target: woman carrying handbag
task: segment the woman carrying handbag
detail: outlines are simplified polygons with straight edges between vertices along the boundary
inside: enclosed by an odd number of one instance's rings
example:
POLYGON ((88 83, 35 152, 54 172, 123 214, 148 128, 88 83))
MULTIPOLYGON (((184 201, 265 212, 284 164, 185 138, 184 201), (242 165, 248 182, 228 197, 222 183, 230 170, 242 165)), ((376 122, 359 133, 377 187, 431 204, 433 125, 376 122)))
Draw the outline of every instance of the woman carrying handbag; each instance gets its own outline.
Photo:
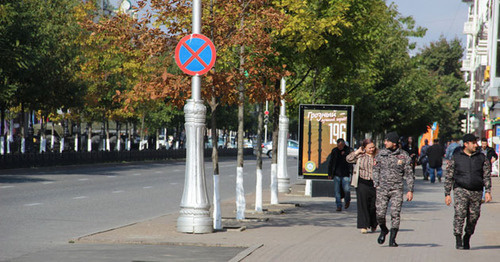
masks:
POLYGON ((355 172, 353 173, 352 184, 350 184, 356 188, 357 200, 357 208, 358 212, 357 221, 357 228, 360 228, 363 234, 367 233, 369 228, 373 232, 375 231, 377 226, 376 217, 376 206, 375 208, 376 192, 373 183, 373 179, 372 175, 375 157, 377 150, 374 143, 371 139, 365 139, 362 144, 362 146, 355 151, 349 154, 346 158, 347 162, 352 163, 356 163, 355 172))

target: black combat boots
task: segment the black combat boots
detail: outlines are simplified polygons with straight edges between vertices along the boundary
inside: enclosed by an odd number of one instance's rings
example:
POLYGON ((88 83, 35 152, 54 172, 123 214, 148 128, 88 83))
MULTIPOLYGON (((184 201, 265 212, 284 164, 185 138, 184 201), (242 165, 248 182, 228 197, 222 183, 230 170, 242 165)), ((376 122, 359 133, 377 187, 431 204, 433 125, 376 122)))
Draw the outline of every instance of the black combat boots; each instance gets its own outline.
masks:
POLYGON ((463 247, 462 236, 460 235, 455 235, 456 241, 456 249, 463 249, 463 247))
POLYGON ((381 224, 380 226, 381 230, 381 232, 377 240, 377 241, 379 244, 383 244, 385 242, 385 238, 386 236, 389 232, 389 231, 385 224, 381 224))
POLYGON ((398 247, 398 245, 395 241, 398 231, 398 229, 396 228, 391 228, 390 233, 389 246, 394 247, 398 247))
POLYGON ((470 249, 470 241, 471 235, 466 233, 463 238, 463 249, 470 249))

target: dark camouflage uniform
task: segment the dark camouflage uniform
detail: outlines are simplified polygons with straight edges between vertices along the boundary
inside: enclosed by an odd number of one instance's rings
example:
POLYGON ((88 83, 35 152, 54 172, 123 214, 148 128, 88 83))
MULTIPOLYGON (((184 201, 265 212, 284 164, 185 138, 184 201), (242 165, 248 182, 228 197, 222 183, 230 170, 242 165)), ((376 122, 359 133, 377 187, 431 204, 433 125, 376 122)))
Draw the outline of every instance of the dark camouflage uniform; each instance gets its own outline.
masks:
MULTIPOLYGON (((448 163, 445 179, 445 196, 449 196, 453 187, 454 194, 454 206, 455 212, 453 224, 454 230, 454 235, 462 235, 465 220, 467 217, 467 222, 465 228, 465 233, 471 235, 473 234, 480 215, 480 211, 483 191, 474 191, 459 187, 454 187, 454 179, 453 175, 455 172, 455 161, 453 157, 448 163)), ((483 181, 486 193, 491 193, 491 166, 487 158, 486 158, 483 165, 483 181)))
POLYGON ((378 224, 386 224, 386 214, 389 201, 391 205, 390 215, 391 213, 391 227, 395 229, 399 229, 400 221, 400 214, 402 206, 404 190, 404 178, 406 180, 408 191, 413 192, 414 180, 414 176, 411 165, 411 159, 405 150, 397 149, 393 152, 387 149, 382 149, 375 159, 375 165, 373 171, 373 177, 374 185, 376 188, 376 215, 378 224))

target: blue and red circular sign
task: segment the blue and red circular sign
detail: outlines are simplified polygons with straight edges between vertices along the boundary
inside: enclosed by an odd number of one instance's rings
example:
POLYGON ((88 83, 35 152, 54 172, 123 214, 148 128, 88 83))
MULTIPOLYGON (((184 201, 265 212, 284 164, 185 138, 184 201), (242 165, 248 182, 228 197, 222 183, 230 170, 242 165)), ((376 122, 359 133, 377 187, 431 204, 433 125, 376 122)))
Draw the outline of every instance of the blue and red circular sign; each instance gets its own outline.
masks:
POLYGON ((212 68, 215 63, 216 57, 216 52, 215 47, 211 40, 202 34, 191 34, 182 38, 177 45, 175 52, 175 60, 180 69, 187 74, 192 75, 202 75, 208 72, 212 68))

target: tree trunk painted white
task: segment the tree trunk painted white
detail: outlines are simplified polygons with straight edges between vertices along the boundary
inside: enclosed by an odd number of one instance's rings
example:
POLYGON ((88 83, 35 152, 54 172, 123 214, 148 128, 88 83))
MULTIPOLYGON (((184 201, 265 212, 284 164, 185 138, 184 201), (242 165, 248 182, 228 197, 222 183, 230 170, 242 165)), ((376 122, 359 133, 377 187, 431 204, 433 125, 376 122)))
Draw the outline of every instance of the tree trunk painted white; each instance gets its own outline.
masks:
POLYGON ((75 152, 78 152, 79 138, 78 132, 77 134, 76 132, 74 140, 75 142, 74 148, 75 152))
POLYGON ((110 148, 111 150, 110 143, 109 128, 109 123, 106 127, 106 151, 111 151, 110 148))
POLYGON ((21 140, 21 153, 24 154, 25 152, 26 147, 25 145, 25 141, 26 141, 25 137, 22 137, 21 140))
POLYGON ((60 148, 60 153, 62 153, 64 149, 65 144, 65 140, 64 135, 61 139, 60 148))
POLYGON ((55 140, 54 137, 54 123, 52 122, 51 139, 50 146, 52 152, 54 149, 55 140))
POLYGON ((41 135, 40 138, 40 144, 39 151, 40 153, 45 152, 46 152, 46 139, 44 135, 41 135))
POLYGON ((220 206, 219 181, 219 177, 221 177, 217 174, 214 174, 213 177, 214 188, 213 195, 214 206, 213 209, 213 226, 215 230, 221 230, 222 228, 221 211, 220 206))
POLYGON ((278 187, 277 168, 277 164, 271 164, 271 204, 279 204, 278 197, 278 187))
POLYGON ((305 191, 305 196, 312 196, 312 180, 308 179, 306 180, 305 191))
POLYGON ((3 155, 4 155, 4 137, 2 134, 0 137, 0 154, 3 155))
POLYGON ((246 202, 244 193, 243 180, 243 167, 237 167, 236 186, 236 206, 237 210, 236 211, 236 219, 239 220, 245 219, 245 214, 246 202))
POLYGON ((156 150, 159 150, 160 146, 159 132, 157 129, 156 134, 156 150))
POLYGON ((11 153, 10 144, 11 143, 14 141, 13 138, 13 124, 14 124, 12 119, 11 118, 9 125, 9 133, 7 141, 7 154, 10 154, 11 153))
POLYGON ((92 150, 92 130, 91 125, 88 130, 87 139, 88 140, 87 147, 88 152, 91 152, 92 150))
POLYGON ((10 144, 12 139, 10 133, 9 133, 7 138, 6 145, 6 154, 10 154, 10 144))
POLYGON ((262 169, 256 169, 256 194, 255 207, 255 211, 260 212, 264 211, 263 210, 262 205, 262 169))

